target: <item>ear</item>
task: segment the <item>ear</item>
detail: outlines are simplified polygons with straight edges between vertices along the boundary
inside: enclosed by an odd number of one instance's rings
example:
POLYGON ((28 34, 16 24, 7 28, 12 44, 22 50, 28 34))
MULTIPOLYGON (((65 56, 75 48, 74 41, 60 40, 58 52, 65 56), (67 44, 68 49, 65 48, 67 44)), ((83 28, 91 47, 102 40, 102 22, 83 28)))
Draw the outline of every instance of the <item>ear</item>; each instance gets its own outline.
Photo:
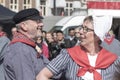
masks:
POLYGON ((27 27, 26 23, 22 22, 21 25, 21 29, 26 32, 27 32, 28 28, 27 29, 28 25, 27 27))

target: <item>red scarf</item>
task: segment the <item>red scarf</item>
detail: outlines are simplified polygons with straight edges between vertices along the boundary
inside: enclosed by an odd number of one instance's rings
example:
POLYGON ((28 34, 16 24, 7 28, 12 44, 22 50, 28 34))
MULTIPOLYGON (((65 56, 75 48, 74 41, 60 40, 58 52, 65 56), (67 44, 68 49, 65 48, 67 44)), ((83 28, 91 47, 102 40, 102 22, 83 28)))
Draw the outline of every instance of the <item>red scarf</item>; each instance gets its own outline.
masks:
POLYGON ((18 32, 19 33, 14 34, 13 38, 10 44, 16 43, 17 42, 21 42, 31 46, 35 48, 36 45, 34 41, 30 39, 26 36, 18 32))
POLYGON ((89 61, 86 53, 82 50, 80 46, 75 46, 75 47, 67 49, 68 51, 68 52, 72 58, 78 65, 82 67, 83 68, 79 68, 77 75, 77 76, 81 77, 79 76, 83 76, 88 70, 91 74, 92 72, 94 76, 94 80, 102 80, 102 78, 100 74, 100 73, 97 72, 96 69, 103 69, 108 67, 116 60, 117 56, 115 54, 111 54, 113 53, 106 51, 108 50, 103 49, 100 51, 97 58, 95 67, 92 67, 89 63, 89 61))

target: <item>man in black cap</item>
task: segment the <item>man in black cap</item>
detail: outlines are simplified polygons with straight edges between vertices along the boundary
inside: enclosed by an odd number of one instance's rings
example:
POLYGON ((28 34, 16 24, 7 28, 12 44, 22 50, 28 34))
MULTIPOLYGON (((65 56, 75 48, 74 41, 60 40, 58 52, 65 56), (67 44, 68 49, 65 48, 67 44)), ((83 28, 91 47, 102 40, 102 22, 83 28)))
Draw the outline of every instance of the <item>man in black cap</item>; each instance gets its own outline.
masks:
POLYGON ((18 32, 13 35, 13 38, 10 44, 6 50, 5 53, 7 53, 4 58, 4 63, 3 61, 5 73, 5 80, 35 80, 35 78, 38 73, 49 61, 42 55, 38 55, 38 53, 36 49, 35 50, 36 43, 35 45, 35 40, 34 40, 37 35, 37 30, 39 29, 37 28, 42 29, 43 25, 42 19, 44 18, 38 14, 40 12, 33 8, 29 9, 26 9, 19 12, 13 17, 13 21, 14 21, 18 30, 18 32))

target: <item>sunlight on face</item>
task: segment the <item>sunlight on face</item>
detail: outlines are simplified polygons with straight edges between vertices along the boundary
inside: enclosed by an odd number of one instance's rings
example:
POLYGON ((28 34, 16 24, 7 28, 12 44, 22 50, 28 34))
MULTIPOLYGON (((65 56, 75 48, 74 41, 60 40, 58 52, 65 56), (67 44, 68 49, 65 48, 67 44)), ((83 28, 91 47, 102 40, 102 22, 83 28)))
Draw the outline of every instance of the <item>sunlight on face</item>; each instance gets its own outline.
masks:
POLYGON ((81 31, 80 32, 81 44, 81 45, 85 46, 83 45, 88 45, 94 43, 94 33, 93 26, 91 22, 86 20, 83 24, 83 28, 79 30, 81 31), (87 30, 88 29, 90 30, 87 30))
MULTIPOLYGON (((27 22, 26 20, 27 28, 27 33, 33 38, 35 38, 37 35, 38 29, 41 25, 42 26, 44 25, 40 23, 42 22, 39 23, 33 20, 28 20, 27 22)), ((42 36, 42 33, 41 34, 42 36)))

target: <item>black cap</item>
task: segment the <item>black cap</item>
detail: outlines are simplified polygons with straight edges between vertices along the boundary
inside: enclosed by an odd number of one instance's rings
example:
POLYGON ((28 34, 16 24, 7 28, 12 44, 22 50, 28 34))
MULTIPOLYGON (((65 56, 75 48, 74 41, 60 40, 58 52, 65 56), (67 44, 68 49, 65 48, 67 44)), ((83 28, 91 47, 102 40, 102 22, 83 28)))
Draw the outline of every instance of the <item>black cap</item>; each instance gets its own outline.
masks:
POLYGON ((38 10, 34 8, 28 8, 30 9, 26 9, 19 11, 13 18, 13 22, 14 20, 15 24, 17 24, 23 21, 28 20, 38 20, 43 19, 42 15, 41 17, 38 10))

